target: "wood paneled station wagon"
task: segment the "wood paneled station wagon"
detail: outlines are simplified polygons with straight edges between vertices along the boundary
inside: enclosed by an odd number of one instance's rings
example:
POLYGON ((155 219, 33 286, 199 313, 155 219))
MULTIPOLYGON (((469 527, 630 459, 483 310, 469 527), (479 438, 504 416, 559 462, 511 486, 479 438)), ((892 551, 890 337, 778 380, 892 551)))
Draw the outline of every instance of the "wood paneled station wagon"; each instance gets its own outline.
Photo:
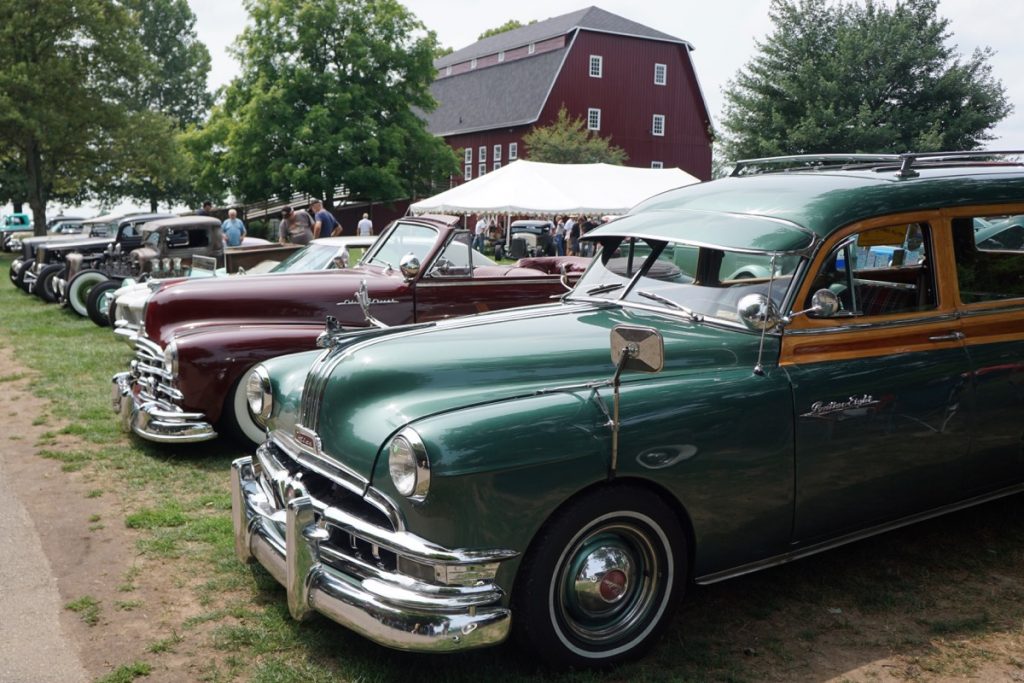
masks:
POLYGON ((527 650, 557 665, 602 665, 635 656, 651 643, 690 583, 707 584, 759 570, 916 521, 1021 491, 1024 480, 1024 252, 978 247, 975 230, 1024 215, 1024 166, 994 157, 952 153, 891 156, 825 156, 740 163, 734 176, 661 194, 588 235, 602 250, 572 291, 557 303, 424 324, 358 331, 326 330, 318 350, 265 360, 245 379, 249 409, 269 434, 254 456, 234 461, 232 492, 237 555, 263 565, 286 587, 289 610, 298 620, 318 612, 384 646, 442 653, 496 644, 514 633, 527 650))

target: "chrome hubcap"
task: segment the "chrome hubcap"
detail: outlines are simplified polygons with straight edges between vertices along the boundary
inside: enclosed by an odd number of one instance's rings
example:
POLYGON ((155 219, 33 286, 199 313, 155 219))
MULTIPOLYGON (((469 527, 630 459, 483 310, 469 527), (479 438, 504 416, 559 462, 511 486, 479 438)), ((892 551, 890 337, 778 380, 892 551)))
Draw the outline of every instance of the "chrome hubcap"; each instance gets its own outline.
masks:
POLYGON ((665 588, 666 559, 663 545, 646 525, 628 520, 607 520, 579 536, 563 555, 555 575, 553 612, 566 635, 586 649, 612 647, 644 631, 659 608, 665 588))

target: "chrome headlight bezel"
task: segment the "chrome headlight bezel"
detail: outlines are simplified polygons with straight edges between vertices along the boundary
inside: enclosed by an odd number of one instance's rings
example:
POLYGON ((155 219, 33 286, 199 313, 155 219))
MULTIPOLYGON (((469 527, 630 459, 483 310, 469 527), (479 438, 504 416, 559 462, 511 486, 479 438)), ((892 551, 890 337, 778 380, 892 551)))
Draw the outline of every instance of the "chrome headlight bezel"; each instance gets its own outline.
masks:
POLYGON ((176 341, 172 341, 164 348, 164 369, 172 378, 176 378, 178 375, 179 366, 178 361, 178 349, 176 341))
POLYGON ((422 440, 415 430, 408 427, 401 430, 387 445, 389 474, 396 489, 403 496, 417 502, 424 500, 429 492, 430 484, 430 460, 422 440))
POLYGON ((268 371, 263 365, 257 365, 250 372, 245 381, 246 401, 251 415, 262 426, 266 427, 273 410, 273 395, 272 386, 268 371))

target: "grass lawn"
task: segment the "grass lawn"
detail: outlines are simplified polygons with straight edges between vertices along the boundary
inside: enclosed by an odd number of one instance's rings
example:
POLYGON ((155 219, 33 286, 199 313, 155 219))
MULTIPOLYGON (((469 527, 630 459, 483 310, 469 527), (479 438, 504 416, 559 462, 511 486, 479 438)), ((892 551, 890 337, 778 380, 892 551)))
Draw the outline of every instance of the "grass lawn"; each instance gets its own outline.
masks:
MULTIPOLYGON (((89 596, 69 596, 63 601, 85 619, 99 618, 103 609, 138 610, 147 608, 131 595, 130 586, 146 579, 145 566, 170 568, 161 594, 197 603, 199 611, 150 643, 143 657, 129 652, 104 680, 130 680, 155 674, 175 658, 188 657, 198 680, 280 682, 436 680, 441 681, 662 681, 861 680, 1024 679, 1024 499, 1015 497, 845 547, 801 562, 705 588, 692 588, 661 642, 641 661, 606 672, 551 672, 539 669, 529 654, 509 646, 458 655, 432 656, 397 653, 372 644, 323 618, 300 624, 289 617, 284 592, 262 569, 239 564, 234 555, 227 467, 241 453, 229 440, 193 445, 159 446, 122 434, 110 406, 110 376, 123 368, 131 354, 108 330, 17 290, 3 276, 0 286, 0 344, 14 350, 26 373, 37 377, 33 390, 51 402, 38 423, 55 425, 39 441, 40 456, 59 460, 65 473, 86 473, 99 482, 87 496, 118 495, 124 502, 123 519, 102 521, 135 530, 142 571, 111 579, 127 587, 123 602, 102 605, 89 596)), ((101 619, 95 637, 117 639, 117 633, 104 634, 101 619)), ((12 257, 0 256, 0 273, 6 273, 12 257)), ((81 520, 84 534, 99 520, 81 520)), ((0 378, 0 390, 18 374, 0 378)))

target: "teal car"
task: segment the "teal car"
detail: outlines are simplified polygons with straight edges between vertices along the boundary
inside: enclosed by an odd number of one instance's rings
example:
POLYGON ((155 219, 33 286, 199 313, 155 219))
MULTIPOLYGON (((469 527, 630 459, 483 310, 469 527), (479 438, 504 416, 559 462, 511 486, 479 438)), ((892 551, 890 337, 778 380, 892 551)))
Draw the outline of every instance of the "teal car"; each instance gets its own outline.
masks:
MULTIPOLYGON (((637 656, 654 642, 687 589, 771 567, 910 523, 1024 490, 1024 363, 1024 253, 989 249, 975 241, 975 222, 1024 213, 1024 168, 953 154, 815 159, 815 167, 772 172, 773 160, 758 160, 763 171, 686 187, 653 197, 623 217, 587 234, 601 250, 573 290, 551 304, 416 325, 345 330, 329 321, 315 351, 278 357, 256 366, 246 381, 249 411, 268 433, 255 455, 233 462, 232 488, 236 554, 261 564, 286 588, 289 611, 298 620, 320 613, 386 647, 427 652, 453 652, 496 644, 513 635, 525 651, 556 666, 602 666, 637 656), (911 248, 915 258, 892 257, 911 248)), ((388 303, 359 297, 367 317, 388 303)))

